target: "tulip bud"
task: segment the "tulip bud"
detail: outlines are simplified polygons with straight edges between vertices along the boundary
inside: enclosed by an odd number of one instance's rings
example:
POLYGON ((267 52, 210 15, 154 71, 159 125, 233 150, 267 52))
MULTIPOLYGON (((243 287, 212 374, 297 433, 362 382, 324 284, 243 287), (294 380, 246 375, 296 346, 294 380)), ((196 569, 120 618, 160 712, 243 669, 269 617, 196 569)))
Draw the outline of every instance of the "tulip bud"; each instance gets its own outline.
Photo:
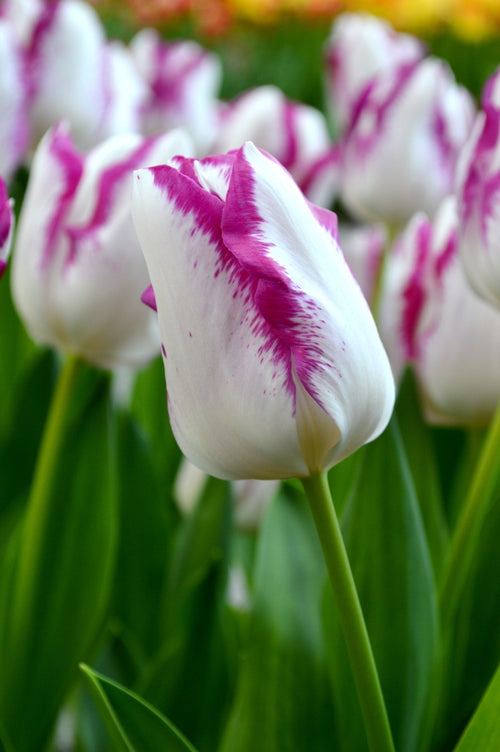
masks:
POLYGON ((336 215, 308 203, 284 167, 249 142, 236 152, 199 161, 177 159, 174 166, 160 166, 136 172, 133 210, 137 233, 147 261, 158 309, 171 424, 178 443, 189 460, 213 476, 230 479, 304 477, 332 466, 380 433, 389 420, 394 400, 394 385, 387 358, 366 301, 344 259, 337 240, 336 215))
POLYGON ((10 251, 14 224, 13 209, 13 201, 8 198, 4 181, 0 177, 0 279, 5 271, 10 251))
POLYGON ((132 172, 137 167, 166 161, 176 154, 189 152, 190 146, 185 135, 178 131, 148 141, 136 135, 116 136, 104 142, 85 156, 76 151, 66 130, 61 126, 47 133, 36 152, 20 217, 12 271, 12 280, 14 300, 29 332, 35 340, 80 355, 98 366, 139 365, 155 355, 159 346, 155 317, 140 301, 141 293, 149 281, 147 271, 134 230, 130 212, 132 172))
POLYGON ((458 170, 457 188, 461 255, 469 281, 474 289, 480 296, 494 305, 500 308, 500 70, 487 82, 483 96, 483 109, 478 115, 472 134, 463 151, 458 170))
POLYGON ((128 49, 116 42, 107 43, 104 29, 96 12, 90 5, 79 0, 58 0, 41 5, 26 51, 28 81, 30 89, 30 118, 32 129, 32 139, 35 144, 48 129, 63 119, 70 124, 72 135, 79 148, 89 149, 108 136, 137 129, 139 118, 139 105, 145 90, 128 49))
POLYGON ((350 267, 368 302, 372 304, 375 294, 387 240, 387 230, 384 224, 355 226, 344 223, 339 225, 339 239, 346 260, 350 267))
POLYGON ((0 122, 0 174, 8 181, 22 162, 27 149, 28 137, 27 102, 27 92, 23 75, 21 52, 16 41, 11 27, 8 21, 0 19, 0 108, 2 115, 0 122))
POLYGON ((454 197, 449 197, 441 206, 433 222, 421 213, 414 217, 396 243, 389 258, 381 307, 380 326, 383 339, 396 371, 400 372, 405 361, 413 364, 422 395, 427 418, 432 422, 465 425, 488 423, 500 397, 500 313, 479 299, 469 287, 458 253, 457 215, 454 197))
POLYGON ((389 75, 380 76, 374 79, 358 102, 356 111, 345 136, 341 185, 341 198, 348 209, 359 219, 370 222, 385 221, 396 226, 403 225, 418 210, 433 216, 439 204, 453 189, 457 156, 472 128, 474 108, 470 94, 454 82, 450 69, 440 61, 429 58, 415 65, 401 67, 389 75))
POLYGON ((327 97, 332 119, 342 130, 347 126, 351 118, 356 102, 373 77, 381 73, 387 74, 402 65, 415 63, 423 57, 425 50, 423 43, 417 38, 407 34, 397 33, 385 20, 361 13, 342 13, 334 22, 326 48, 326 65, 327 97))
POLYGON ((220 60, 193 41, 166 43, 154 29, 142 29, 131 41, 130 48, 140 75, 146 87, 146 93, 142 106, 141 115, 142 119, 141 132, 147 135, 153 135, 174 128, 181 127, 189 133, 193 140, 198 153, 203 154, 208 152, 214 138, 217 122, 217 96, 222 74, 220 60))
POLYGON ((247 91, 222 108, 217 136, 214 143, 213 153, 223 153, 240 147, 247 141, 251 141, 258 147, 270 153, 288 170, 296 182, 310 200, 322 206, 330 206, 337 192, 338 176, 337 155, 332 149, 327 124, 323 114, 311 106, 290 100, 275 86, 261 86, 247 91))

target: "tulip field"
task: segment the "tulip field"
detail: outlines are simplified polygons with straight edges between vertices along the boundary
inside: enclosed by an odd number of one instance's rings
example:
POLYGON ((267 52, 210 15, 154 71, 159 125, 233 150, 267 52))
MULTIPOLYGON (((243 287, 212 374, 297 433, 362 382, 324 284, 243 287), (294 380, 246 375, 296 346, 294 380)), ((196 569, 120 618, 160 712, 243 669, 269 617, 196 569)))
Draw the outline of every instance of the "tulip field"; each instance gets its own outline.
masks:
POLYGON ((0 752, 500 752, 500 14, 495 3, 443 0, 430 4, 336 1, 88 2, 84 0, 4 0, 0 1, 0 711, 0 752))

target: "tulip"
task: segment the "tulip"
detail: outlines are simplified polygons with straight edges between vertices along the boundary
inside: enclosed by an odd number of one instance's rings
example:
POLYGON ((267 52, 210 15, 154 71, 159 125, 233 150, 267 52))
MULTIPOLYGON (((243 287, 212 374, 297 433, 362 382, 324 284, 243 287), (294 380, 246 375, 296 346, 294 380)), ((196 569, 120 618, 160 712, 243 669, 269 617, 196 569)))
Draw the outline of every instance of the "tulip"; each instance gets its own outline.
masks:
POLYGON ((27 149, 28 140, 27 91, 23 75, 23 65, 21 52, 14 35, 10 23, 6 20, 0 18, 0 108, 2 115, 0 122, 0 173, 8 182, 23 160, 27 149))
POLYGON ((344 140, 343 165, 341 183, 341 200, 356 218, 367 222, 384 221, 398 227, 404 225, 418 210, 433 216, 439 204, 453 189, 458 154, 470 132, 473 123, 474 107, 470 94, 455 83, 450 70, 443 62, 429 58, 415 65, 403 66, 388 75, 375 78, 360 100, 344 140))
POLYGON ((396 32, 385 20, 361 13, 342 13, 334 22, 326 47, 325 61, 326 65, 327 99, 333 122, 343 131, 351 119, 357 101, 365 88, 375 76, 382 73, 386 74, 402 65, 415 63, 423 57, 425 50, 423 43, 414 36, 396 32))
POLYGON ((489 422, 500 397, 500 313, 476 296, 469 286, 458 254, 458 224, 455 198, 450 196, 442 204, 433 222, 421 213, 414 217, 396 243, 389 257, 381 308, 380 323, 382 337, 398 377, 406 361, 413 365, 422 395, 424 407, 428 420, 435 423, 463 425, 481 425, 489 422))
POLYGON ((7 197, 7 193, 4 181, 0 177, 0 279, 5 270, 10 251, 14 224, 13 211, 13 201, 7 197))
POLYGON ((296 182, 311 201, 325 207, 330 206, 337 192, 338 176, 338 155, 332 148, 327 123, 322 113, 310 106, 290 100, 275 86, 260 86, 246 92, 224 106, 221 110, 218 131, 213 148, 214 153, 223 153, 241 147, 244 142, 251 141, 258 147, 270 153, 288 170, 296 182))
POLYGON ((476 120, 473 132, 465 148, 459 165, 457 187, 461 255, 469 281, 474 289, 480 296, 494 305, 500 308, 500 91, 500 70, 487 81, 483 97, 483 107, 476 120))
POLYGON ((132 172, 136 167, 168 161, 174 154, 189 153, 190 146, 184 134, 175 132, 153 139, 143 139, 138 135, 114 136, 84 156, 76 150, 65 128, 60 125, 45 136, 36 152, 20 216, 12 268, 12 280, 14 301, 29 332, 35 340, 78 355, 99 366, 139 365, 155 355, 159 346, 155 317, 140 301, 141 292, 150 281, 134 230, 130 213, 132 172))
POLYGON ((130 47, 138 72, 146 87, 146 94, 141 106, 141 132, 149 136, 172 128, 181 127, 189 133, 199 154, 207 153, 213 141, 217 124, 217 112, 218 106, 216 98, 221 80, 221 64, 217 57, 205 50, 193 41, 166 43, 154 29, 143 29, 131 40, 130 47))
POLYGON ((26 48, 26 64, 30 95, 30 118, 32 130, 32 140, 35 145, 47 129, 64 120, 70 124, 72 135, 78 147, 87 150, 108 136, 139 129, 139 108, 145 89, 128 49, 118 43, 107 43, 104 29, 96 12, 90 5, 79 0, 56 0, 41 5, 26 48))
POLYGON ((383 224, 371 225, 350 225, 342 222, 339 226, 339 239, 346 259, 368 302, 372 304, 376 295, 377 286, 387 240, 387 230, 383 224))
POLYGON ((248 142, 236 152, 203 160, 176 160, 173 166, 159 166, 136 172, 132 213, 148 267, 158 310, 171 425, 181 449, 190 461, 211 475, 225 479, 307 477, 331 466, 383 431, 393 407, 394 386, 389 363, 367 304, 344 259, 337 240, 336 215, 308 203, 287 171, 274 159, 248 142))
MULTIPOLYGON (((279 480, 263 480, 245 479, 234 481, 231 485, 231 492, 234 503, 233 516, 235 527, 240 530, 246 532, 257 530, 269 503, 279 488, 279 480)), ((183 514, 188 514, 193 510, 200 499, 208 477, 204 472, 184 458, 181 464, 175 480, 174 493, 179 508, 183 514)))

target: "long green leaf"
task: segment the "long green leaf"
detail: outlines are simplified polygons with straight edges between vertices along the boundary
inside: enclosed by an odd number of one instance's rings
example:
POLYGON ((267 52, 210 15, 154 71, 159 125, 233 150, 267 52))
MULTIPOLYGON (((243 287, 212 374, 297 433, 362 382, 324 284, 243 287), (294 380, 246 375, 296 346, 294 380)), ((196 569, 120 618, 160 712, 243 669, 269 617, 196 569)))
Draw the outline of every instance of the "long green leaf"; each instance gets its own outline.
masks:
POLYGON ((320 615, 321 596, 326 574, 312 519, 301 492, 288 487, 271 503, 257 544, 254 598, 242 660, 236 699, 221 747, 221 752, 308 752, 313 750, 336 749, 332 699, 326 673, 320 615))
POLYGON ((226 604, 229 549, 231 538, 231 501, 228 482, 209 478, 204 492, 192 515, 186 519, 180 529, 170 568, 169 582, 164 597, 164 616, 162 623, 165 635, 165 641, 160 651, 153 659, 137 687, 139 693, 171 719, 197 746, 212 751, 217 743, 233 692, 234 632, 233 618, 226 604))
POLYGON ((194 748, 176 728, 151 705, 138 696, 111 680, 92 670, 87 665, 80 665, 85 678, 87 687, 105 724, 113 744, 113 749, 120 752, 195 752, 194 748))
POLYGON ((479 706, 455 749, 455 752, 497 752, 500 748, 500 666, 499 666, 479 706))
MULTIPOLYGON (((1 580, 0 606, 0 723, 9 747, 17 752, 39 752, 47 741, 62 701, 78 674, 78 663, 88 656, 101 627, 107 608, 115 554, 116 529, 115 478, 110 432, 107 378, 102 376, 80 415, 64 428, 65 440, 48 502, 44 508, 43 519, 28 515, 19 536, 13 542, 9 566, 1 580), (35 543, 32 547, 24 544, 25 539, 35 543)), ((84 372, 77 386, 85 392, 88 374, 84 372)))
MULTIPOLYGON (((397 749, 401 752, 412 752, 419 747, 436 667, 438 643, 436 596, 432 568, 417 500, 395 419, 379 439, 362 450, 364 454, 356 488, 345 510, 343 521, 343 533, 368 629, 397 749)), ((332 683, 339 720, 342 750, 359 752, 366 749, 360 710, 331 590, 327 588, 325 592, 324 621, 332 683)))

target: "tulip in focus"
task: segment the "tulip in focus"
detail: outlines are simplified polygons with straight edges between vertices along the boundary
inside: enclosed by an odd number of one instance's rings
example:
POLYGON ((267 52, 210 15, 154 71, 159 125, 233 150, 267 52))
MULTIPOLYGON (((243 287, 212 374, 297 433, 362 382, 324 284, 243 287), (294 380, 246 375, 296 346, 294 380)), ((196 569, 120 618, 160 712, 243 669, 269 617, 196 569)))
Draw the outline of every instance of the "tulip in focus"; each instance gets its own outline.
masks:
POLYGON ((342 13, 334 22, 326 48, 326 65, 327 99, 333 122, 343 131, 349 123, 357 101, 374 76, 381 74, 387 75, 402 65, 415 63, 425 55, 424 44, 414 36, 396 32, 387 21, 365 13, 342 13))
POLYGON ((465 425, 483 425, 490 420, 500 397, 500 313, 475 295, 468 283, 459 257, 456 204, 452 196, 442 203, 433 223, 423 214, 416 215, 396 242, 388 260, 380 316, 380 329, 397 378, 407 362, 413 365, 421 392, 427 418, 434 423, 465 425))
POLYGON ((160 166, 136 172, 133 212, 138 236, 148 265, 159 317, 171 425, 181 449, 189 460, 209 474, 226 479, 305 477, 330 467, 384 430, 394 405, 394 384, 388 360, 366 301, 342 255, 337 238, 336 215, 308 203, 287 171, 274 159, 248 142, 236 152, 199 161, 177 159, 172 166, 160 166))
POLYGON ((276 86, 259 86, 244 93, 221 108, 219 126, 213 149, 213 153, 223 153, 239 148, 247 141, 251 141, 258 147, 270 153, 288 170, 300 188, 312 202, 327 207, 331 205, 338 191, 339 170, 337 150, 333 149, 325 118, 321 112, 310 106, 290 100, 276 86))
POLYGON ((396 227, 403 226, 418 210, 433 216, 442 200, 453 191, 457 157, 472 128, 474 113, 472 95, 455 83, 452 73, 444 62, 429 58, 417 64, 402 66, 388 74, 374 78, 358 103, 344 140, 343 162, 341 184, 341 199, 354 217, 367 222, 384 221, 396 227))
POLYGON ((12 200, 8 198, 4 181, 0 177, 0 278, 2 277, 7 265, 7 260, 10 253, 12 237, 14 225, 13 208, 13 204, 12 200))
POLYGON ((487 82, 483 96, 482 110, 478 115, 473 132, 464 150, 459 166, 458 189, 457 187, 461 255, 469 281, 474 289, 480 296, 494 305, 500 308, 500 69, 487 82))
POLYGON ((131 40, 130 47, 137 70, 146 89, 141 106, 141 132, 149 136, 174 128, 181 127, 188 132, 194 142, 197 153, 204 154, 209 151, 214 138, 217 125, 217 96, 222 77, 221 64, 218 58, 193 41, 165 42, 154 29, 143 29, 131 40))
POLYGON ((29 332, 35 340, 81 356, 97 366, 140 365, 157 354, 159 347, 157 327, 154 315, 140 302, 141 293, 149 283, 148 274, 134 230, 130 210, 131 200, 132 170, 142 166, 165 162, 176 154, 190 153, 191 147, 186 135, 178 130, 154 139, 144 139, 136 135, 116 136, 106 141, 84 156, 76 150, 65 128, 60 126, 46 133, 36 152, 20 217, 12 267, 13 299, 29 332))

